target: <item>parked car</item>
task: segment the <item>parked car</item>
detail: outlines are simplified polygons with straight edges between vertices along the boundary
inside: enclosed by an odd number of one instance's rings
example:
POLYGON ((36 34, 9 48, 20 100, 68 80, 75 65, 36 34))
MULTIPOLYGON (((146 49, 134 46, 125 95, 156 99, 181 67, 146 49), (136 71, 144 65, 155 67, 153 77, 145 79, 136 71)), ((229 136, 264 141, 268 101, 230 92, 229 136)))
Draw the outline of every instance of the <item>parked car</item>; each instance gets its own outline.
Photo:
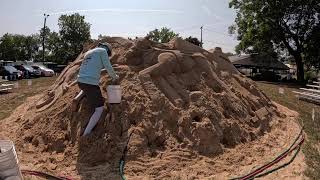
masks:
POLYGON ((54 69, 55 72, 60 73, 65 69, 66 66, 67 68, 67 65, 57 65, 54 69))
POLYGON ((34 69, 32 66, 28 65, 27 66, 28 68, 32 68, 34 70, 36 77, 40 77, 41 75, 41 70, 39 69, 34 69))
POLYGON ((50 69, 51 69, 55 72, 57 73, 61 73, 67 65, 59 64, 52 62, 43 62, 43 65, 50 69))
POLYGON ((40 70, 41 74, 41 76, 45 76, 48 77, 48 76, 50 77, 54 75, 54 71, 53 70, 46 67, 42 65, 32 65, 32 69, 33 68, 36 70, 40 70))
POLYGON ((40 70, 36 70, 31 67, 32 66, 26 65, 15 65, 14 67, 19 70, 23 72, 23 78, 39 77, 41 75, 41 71, 40 70))
POLYGON ((13 63, 15 62, 11 61, 0 60, 0 66, 11 66, 15 65, 13 63))
POLYGON ((3 79, 6 79, 7 77, 7 80, 11 81, 19 79, 19 73, 17 69, 12 66, 1 66, 0 69, 0 77, 1 75, 3 79))

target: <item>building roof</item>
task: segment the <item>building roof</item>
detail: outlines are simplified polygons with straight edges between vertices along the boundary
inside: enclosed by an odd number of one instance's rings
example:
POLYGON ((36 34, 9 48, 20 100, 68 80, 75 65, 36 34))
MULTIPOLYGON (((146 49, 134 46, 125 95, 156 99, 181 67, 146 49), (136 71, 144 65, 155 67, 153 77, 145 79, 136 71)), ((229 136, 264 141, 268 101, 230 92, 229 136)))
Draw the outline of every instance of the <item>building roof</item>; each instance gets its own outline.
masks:
POLYGON ((237 67, 247 67, 251 68, 253 67, 260 68, 264 68, 282 70, 289 70, 289 67, 288 67, 284 64, 281 62, 270 56, 264 55, 253 54, 249 55, 231 56, 229 58, 232 63, 237 67))

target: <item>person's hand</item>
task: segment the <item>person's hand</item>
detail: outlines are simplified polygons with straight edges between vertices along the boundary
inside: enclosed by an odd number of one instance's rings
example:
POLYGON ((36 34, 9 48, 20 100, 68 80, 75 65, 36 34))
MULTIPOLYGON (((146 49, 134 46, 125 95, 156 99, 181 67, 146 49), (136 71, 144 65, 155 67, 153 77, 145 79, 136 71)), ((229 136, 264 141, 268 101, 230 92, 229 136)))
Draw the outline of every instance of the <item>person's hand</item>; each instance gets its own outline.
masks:
POLYGON ((119 85, 120 84, 119 79, 114 79, 113 81, 112 79, 111 85, 119 85))
POLYGON ((119 76, 115 77, 117 78, 113 78, 111 84, 114 85, 119 85, 120 84, 119 80, 119 76))

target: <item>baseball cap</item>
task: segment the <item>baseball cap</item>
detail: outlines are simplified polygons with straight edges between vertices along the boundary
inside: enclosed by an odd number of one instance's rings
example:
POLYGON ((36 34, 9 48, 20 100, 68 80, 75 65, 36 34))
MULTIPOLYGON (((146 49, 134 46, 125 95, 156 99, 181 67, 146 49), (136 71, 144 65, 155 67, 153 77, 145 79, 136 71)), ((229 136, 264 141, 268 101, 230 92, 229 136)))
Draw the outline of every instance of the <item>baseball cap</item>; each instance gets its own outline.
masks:
POLYGON ((112 54, 112 46, 108 43, 99 43, 99 45, 97 46, 105 48, 107 51, 109 56, 113 55, 112 54))

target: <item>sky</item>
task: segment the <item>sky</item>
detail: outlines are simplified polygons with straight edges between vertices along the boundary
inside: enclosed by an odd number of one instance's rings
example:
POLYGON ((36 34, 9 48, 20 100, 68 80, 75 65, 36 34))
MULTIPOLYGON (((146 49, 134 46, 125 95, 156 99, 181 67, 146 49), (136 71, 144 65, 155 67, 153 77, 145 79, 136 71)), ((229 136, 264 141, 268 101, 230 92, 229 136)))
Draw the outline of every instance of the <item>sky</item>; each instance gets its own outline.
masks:
POLYGON ((43 26, 44 13, 51 15, 47 18, 47 26, 52 30, 58 32, 58 19, 61 14, 71 14, 76 12, 85 16, 85 20, 91 24, 91 38, 97 38, 99 34, 110 36, 133 37, 143 37, 150 31, 156 28, 167 27, 178 33, 183 37, 193 36, 200 39, 200 27, 203 26, 203 40, 205 49, 211 49, 215 47, 222 47, 224 52, 234 52, 234 48, 237 44, 236 37, 228 35, 228 27, 234 23, 235 11, 228 6, 229 0, 116 0, 112 1, 108 0, 1 0, 0 7, 0 36, 6 33, 30 35, 38 32, 43 26))

